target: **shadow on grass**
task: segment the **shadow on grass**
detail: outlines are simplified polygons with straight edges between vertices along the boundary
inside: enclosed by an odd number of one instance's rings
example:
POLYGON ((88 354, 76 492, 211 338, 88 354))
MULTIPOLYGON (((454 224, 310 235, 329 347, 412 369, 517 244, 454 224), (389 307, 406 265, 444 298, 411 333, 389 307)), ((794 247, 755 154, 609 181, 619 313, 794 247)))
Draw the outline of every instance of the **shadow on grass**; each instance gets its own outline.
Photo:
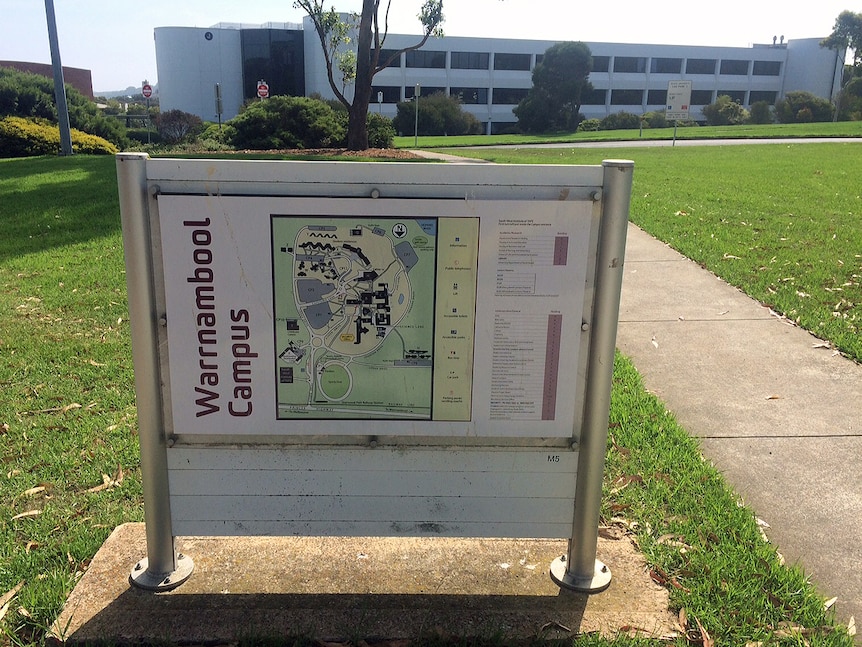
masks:
POLYGON ((88 241, 117 233, 121 230, 115 164, 113 156, 75 156, 63 158, 44 157, 0 160, 0 262, 23 255, 42 252, 88 241))

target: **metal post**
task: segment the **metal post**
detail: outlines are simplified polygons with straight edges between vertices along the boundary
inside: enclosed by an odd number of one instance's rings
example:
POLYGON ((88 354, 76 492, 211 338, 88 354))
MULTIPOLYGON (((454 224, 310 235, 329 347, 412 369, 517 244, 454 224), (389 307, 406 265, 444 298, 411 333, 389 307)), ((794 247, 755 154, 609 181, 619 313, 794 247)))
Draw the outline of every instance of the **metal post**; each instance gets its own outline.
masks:
POLYGON ((418 82, 415 86, 414 98, 415 106, 415 112, 414 135, 414 147, 418 147, 418 119, 419 103, 419 99, 421 92, 421 86, 418 82))
POLYGON ((146 173, 148 155, 141 153, 117 154, 116 161, 125 259, 133 358, 146 525, 147 557, 133 567, 130 580, 134 585, 147 590, 160 591, 169 590, 183 583, 192 573, 194 566, 191 559, 175 552, 170 509, 166 445, 160 387, 158 340, 159 315, 156 311, 146 173))
POLYGON ((65 89, 64 78, 59 48, 56 21, 53 0, 45 0, 47 23, 52 64, 55 96, 58 114, 60 137, 60 155, 69 156, 73 154, 70 123, 65 89))
POLYGON ((596 558, 611 391, 627 229, 634 163, 626 160, 605 160, 603 164, 603 204, 596 265, 595 294, 585 393, 585 410, 579 451, 573 527, 567 555, 552 561, 551 577, 562 588, 591 593, 602 591, 611 583, 610 569, 596 558))

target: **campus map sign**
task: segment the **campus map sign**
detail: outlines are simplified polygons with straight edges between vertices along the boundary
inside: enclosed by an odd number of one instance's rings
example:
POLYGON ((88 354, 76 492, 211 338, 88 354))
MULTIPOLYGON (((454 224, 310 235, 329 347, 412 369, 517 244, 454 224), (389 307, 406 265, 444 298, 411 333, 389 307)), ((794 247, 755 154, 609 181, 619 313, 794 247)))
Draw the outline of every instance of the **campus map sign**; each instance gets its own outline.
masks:
POLYGON ((576 415, 572 393, 577 382, 592 215, 592 202, 536 202, 527 213, 515 202, 495 201, 320 199, 252 196, 163 195, 158 198, 161 247, 165 286, 170 402, 173 429, 184 434, 278 435, 283 434, 346 435, 367 433, 370 420, 377 433, 428 436, 490 436, 571 437, 576 415))

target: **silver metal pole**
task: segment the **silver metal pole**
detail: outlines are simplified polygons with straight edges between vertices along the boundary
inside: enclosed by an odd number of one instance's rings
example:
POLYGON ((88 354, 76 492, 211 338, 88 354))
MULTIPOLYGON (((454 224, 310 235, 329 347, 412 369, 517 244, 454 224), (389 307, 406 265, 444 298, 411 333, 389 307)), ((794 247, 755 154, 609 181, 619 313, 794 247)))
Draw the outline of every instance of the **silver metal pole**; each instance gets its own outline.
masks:
POLYGON ((418 121, 419 103, 419 99, 421 92, 421 85, 417 83, 415 86, 414 96, 415 108, 414 135, 414 147, 418 147, 418 121))
POLYGON ((629 209, 632 185, 634 162, 626 160, 605 160, 603 164, 603 204, 596 265, 595 294, 585 391, 585 410, 579 452, 572 536, 567 555, 553 561, 550 575, 558 585, 565 588, 590 593, 602 591, 611 583, 610 569, 596 558, 611 391, 629 209))
POLYGON ((45 4, 49 39, 49 45, 51 54, 56 106, 57 105, 60 136, 60 156, 71 156, 73 152, 70 123, 61 59, 60 55, 56 22, 53 0, 45 0, 45 4))
POLYGON ((193 569, 193 560, 175 552, 170 509, 166 443, 164 430, 159 371, 158 338, 159 315, 156 308, 150 233, 146 170, 148 155, 144 153, 122 153, 116 159, 125 259, 136 395, 146 529, 147 557, 132 568, 131 583, 141 588, 158 591, 172 589, 188 579, 193 569))

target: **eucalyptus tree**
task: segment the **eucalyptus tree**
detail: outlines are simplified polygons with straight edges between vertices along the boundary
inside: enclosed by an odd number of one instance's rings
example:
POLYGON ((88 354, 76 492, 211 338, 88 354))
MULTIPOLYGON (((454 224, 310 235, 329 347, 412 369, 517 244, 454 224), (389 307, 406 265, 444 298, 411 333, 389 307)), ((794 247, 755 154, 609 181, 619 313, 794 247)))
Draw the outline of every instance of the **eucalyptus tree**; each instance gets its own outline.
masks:
POLYGON ((422 34, 413 45, 397 49, 386 49, 389 11, 393 0, 363 0, 361 11, 345 19, 334 8, 324 9, 323 0, 294 0, 294 7, 304 10, 311 19, 322 48, 330 87, 336 98, 348 109, 347 147, 351 150, 368 149, 367 113, 371 101, 374 76, 393 62, 404 52, 419 49, 433 36, 442 36, 443 0, 423 0, 418 16, 422 29, 422 34), (352 96, 348 89, 350 85, 353 89, 352 96))

